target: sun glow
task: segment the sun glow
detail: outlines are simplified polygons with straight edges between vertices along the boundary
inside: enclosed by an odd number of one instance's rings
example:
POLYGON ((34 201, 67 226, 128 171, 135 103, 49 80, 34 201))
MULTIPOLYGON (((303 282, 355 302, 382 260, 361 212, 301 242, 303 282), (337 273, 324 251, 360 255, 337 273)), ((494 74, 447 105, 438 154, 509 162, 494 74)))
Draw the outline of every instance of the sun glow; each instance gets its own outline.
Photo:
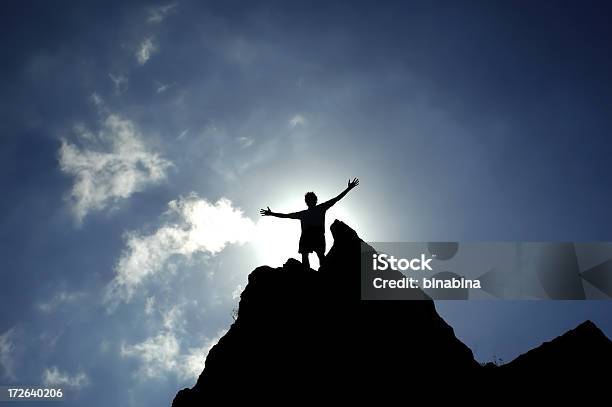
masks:
MULTIPOLYGON (((263 183, 258 193, 262 197, 259 204, 260 209, 269 205, 272 211, 282 213, 290 213, 307 209, 304 199, 306 191, 314 191, 318 198, 318 202, 322 203, 340 194, 347 185, 347 179, 340 179, 332 184, 327 179, 327 174, 338 170, 337 169, 313 168, 309 167, 308 170, 291 172, 291 178, 285 173, 276 174, 277 178, 273 184, 263 183)), ((299 240, 301 233, 300 220, 270 217, 260 217, 256 222, 256 227, 251 245, 258 265, 268 265, 274 267, 282 266, 290 257, 301 261, 301 256, 298 252, 299 240)), ((344 222, 359 233, 360 237, 367 240, 377 222, 360 217, 362 213, 367 213, 369 208, 366 197, 367 189, 360 185, 348 194, 327 211, 325 223, 326 253, 330 250, 334 242, 330 229, 331 224, 337 219, 344 222)), ((315 253, 311 253, 309 259, 311 267, 316 270, 319 266, 318 258, 315 253)))
MULTIPOLYGON (((261 264, 265 264, 274 267, 282 266, 289 258, 294 258, 301 261, 301 256, 298 252, 299 239, 301 231, 299 220, 289 219, 281 219, 270 217, 262 217, 257 223, 254 240, 253 242, 258 260, 261 264)), ((355 224, 355 220, 349 212, 344 208, 339 207, 330 209, 326 216, 326 253, 330 249, 333 244, 333 238, 329 228, 335 219, 343 220, 348 223, 355 224)), ((319 266, 318 257, 312 252, 309 257, 311 267, 317 269, 319 266)), ((306 209, 303 204, 300 206, 293 206, 296 210, 306 209)))
POLYGON ((257 223, 254 241, 255 250, 260 264, 265 264, 274 267, 282 266, 287 259, 293 257, 299 260, 298 246, 300 231, 300 226, 299 221, 295 220, 276 219, 269 217, 263 217, 257 223))

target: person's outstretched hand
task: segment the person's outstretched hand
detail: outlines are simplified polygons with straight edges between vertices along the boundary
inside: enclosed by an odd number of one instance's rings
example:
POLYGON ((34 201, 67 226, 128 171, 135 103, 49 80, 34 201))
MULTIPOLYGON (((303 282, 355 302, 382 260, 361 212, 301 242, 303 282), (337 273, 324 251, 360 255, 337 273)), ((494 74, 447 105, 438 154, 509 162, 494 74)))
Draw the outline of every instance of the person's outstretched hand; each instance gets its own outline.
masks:
POLYGON ((351 182, 350 178, 348 182, 348 187, 349 189, 353 189, 355 187, 359 184, 359 180, 356 178, 354 178, 351 182))
POLYGON ((269 207, 268 205, 267 209, 262 209, 260 210, 260 214, 263 216, 270 216, 272 212, 269 207))

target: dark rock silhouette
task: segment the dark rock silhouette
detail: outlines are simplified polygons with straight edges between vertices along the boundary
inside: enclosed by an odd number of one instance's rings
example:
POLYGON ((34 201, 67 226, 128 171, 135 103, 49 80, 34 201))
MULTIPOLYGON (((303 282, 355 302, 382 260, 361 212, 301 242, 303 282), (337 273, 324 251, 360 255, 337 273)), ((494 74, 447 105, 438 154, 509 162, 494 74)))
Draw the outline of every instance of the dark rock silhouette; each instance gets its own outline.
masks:
MULTIPOLYGON (((250 274, 248 284, 242 294, 236 321, 208 354, 204 370, 193 388, 180 390, 173 401, 173 407, 217 405, 213 400, 248 397, 252 400, 271 402, 286 400, 283 395, 291 395, 293 401, 320 397, 345 399, 371 396, 408 387, 425 393, 426 389, 437 391, 439 397, 445 398, 453 395, 450 389, 470 381, 495 389, 495 378, 515 376, 515 372, 531 372, 535 368, 566 369, 579 366, 582 372, 600 363, 610 367, 612 346, 608 338, 591 323, 587 322, 557 339, 525 354, 505 366, 488 369, 482 367, 474 360, 471 350, 455 337, 453 329, 436 313, 433 301, 419 290, 398 290, 420 301, 360 301, 360 280, 359 276, 361 240, 349 226, 336 220, 331 227, 334 243, 319 271, 304 268, 297 260, 291 259, 281 268, 259 267, 250 274), (440 392, 441 382, 448 393, 440 392), (561 360, 572 361, 568 366, 561 360)), ((361 255, 371 256, 372 250, 361 255)))
POLYGON ((527 371, 531 373, 562 374, 571 372, 584 374, 590 368, 601 366, 610 367, 612 362, 612 342, 593 322, 587 320, 574 329, 519 356, 509 363, 502 366, 500 370, 507 374, 512 373, 521 373, 527 371))

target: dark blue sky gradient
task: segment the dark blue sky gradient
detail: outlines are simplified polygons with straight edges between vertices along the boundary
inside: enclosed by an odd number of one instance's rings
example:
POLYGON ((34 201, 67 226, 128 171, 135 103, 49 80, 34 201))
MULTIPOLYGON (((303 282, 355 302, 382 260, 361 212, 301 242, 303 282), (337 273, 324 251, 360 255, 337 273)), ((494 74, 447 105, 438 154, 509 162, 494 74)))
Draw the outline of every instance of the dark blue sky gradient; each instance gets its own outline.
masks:
MULTIPOLYGON (((160 23, 147 22, 151 7, 164 5, 133 2, 4 2, 0 20, 0 90, 0 181, 4 191, 0 203, 0 256, 2 260, 0 292, 0 336, 10 331, 12 375, 0 369, 0 383, 40 383, 43 371, 54 366, 72 376, 83 371, 90 383, 73 391, 67 405, 168 405, 176 390, 195 382, 164 371, 157 377, 143 378, 140 361, 121 350, 154 336, 163 328, 163 313, 179 304, 182 310, 184 349, 198 346, 231 324, 232 293, 258 261, 248 246, 228 246, 222 253, 181 262, 170 283, 157 281, 109 314, 102 295, 125 248, 126 232, 150 233, 160 226, 169 201, 193 192, 212 202, 225 196, 255 221, 261 206, 281 210, 286 196, 315 188, 325 195, 341 189, 349 176, 359 176, 362 185, 343 203, 355 219, 344 219, 366 240, 390 241, 469 240, 528 240, 577 241, 612 240, 610 174, 612 115, 612 4, 602 1, 424 2, 203 2, 179 1, 160 23), (62 139, 75 141, 74 126, 80 124, 96 132, 108 110, 137 125, 148 147, 174 163, 163 182, 152 184, 103 210, 90 212, 79 227, 65 198, 75 179, 61 171, 58 159, 62 139), (140 66, 134 55, 144 38, 151 38, 158 49, 140 66), (79 294, 45 313, 39 307, 61 292, 79 294), (146 298, 154 296, 159 309, 147 317, 143 314, 146 298), (126 88, 115 89, 109 74, 127 77, 126 88), (305 120, 298 127, 287 124, 297 114, 305 120), (94 92, 104 101, 102 109, 91 103, 94 92), (238 140, 249 140, 249 147, 239 147, 238 140), (163 93, 155 90, 162 84, 170 85, 163 93)), ((436 307, 481 361, 512 358, 590 317, 611 337, 610 302, 499 302, 439 302, 436 307)))

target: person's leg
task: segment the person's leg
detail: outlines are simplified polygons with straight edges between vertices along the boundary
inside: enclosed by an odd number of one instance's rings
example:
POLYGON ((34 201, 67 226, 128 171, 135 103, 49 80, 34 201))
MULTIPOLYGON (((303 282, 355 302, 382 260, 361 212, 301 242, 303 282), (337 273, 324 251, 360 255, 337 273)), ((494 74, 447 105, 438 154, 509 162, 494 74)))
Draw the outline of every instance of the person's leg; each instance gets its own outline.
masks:
POLYGON ((308 259, 309 253, 302 253, 302 264, 307 268, 309 268, 310 267, 309 262, 309 257, 308 259))
POLYGON ((319 261, 320 268, 322 266, 325 257, 324 252, 323 250, 317 250, 316 253, 318 257, 319 261))

